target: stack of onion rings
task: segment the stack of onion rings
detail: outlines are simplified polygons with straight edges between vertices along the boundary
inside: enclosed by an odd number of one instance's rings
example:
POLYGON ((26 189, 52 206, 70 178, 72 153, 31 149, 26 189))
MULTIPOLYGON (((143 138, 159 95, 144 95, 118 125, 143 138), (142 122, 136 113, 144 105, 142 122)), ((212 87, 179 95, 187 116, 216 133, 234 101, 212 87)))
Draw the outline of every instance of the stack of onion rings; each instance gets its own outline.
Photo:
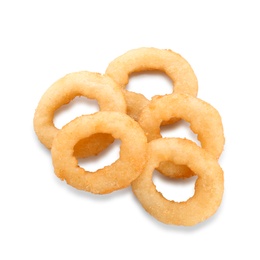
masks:
POLYGON ((224 136, 221 118, 217 110, 208 103, 196 97, 198 89, 197 79, 189 63, 180 55, 169 50, 162 50, 154 48, 141 48, 127 52, 110 63, 104 75, 97 73, 83 71, 69 74, 54 83, 41 98, 34 115, 34 129, 39 139, 51 152, 54 171, 58 177, 77 189, 99 194, 106 194, 131 185, 133 192, 146 211, 158 220, 166 224, 189 226, 197 224, 207 219, 215 213, 221 203, 224 189, 224 181, 223 172, 218 162, 224 146, 224 136), (163 72, 171 78, 174 88, 172 94, 161 96, 154 96, 150 101, 140 94, 125 90, 131 73, 158 70, 163 72), (195 195, 186 201, 179 203, 165 199, 152 182, 153 169, 158 169, 162 174, 174 178, 186 178, 194 175, 198 176, 195 186, 195 195), (71 121, 60 129, 56 128, 53 122, 55 111, 77 96, 84 96, 98 101, 100 111, 90 115, 83 115, 71 121), (119 138, 122 142, 120 149, 120 157, 116 162, 93 173, 85 170, 78 165, 77 157, 86 157, 98 154, 115 140, 119 138), (162 138, 160 131, 160 125, 173 123, 181 119, 190 123, 191 130, 197 135, 202 147, 189 140, 178 138, 162 138))

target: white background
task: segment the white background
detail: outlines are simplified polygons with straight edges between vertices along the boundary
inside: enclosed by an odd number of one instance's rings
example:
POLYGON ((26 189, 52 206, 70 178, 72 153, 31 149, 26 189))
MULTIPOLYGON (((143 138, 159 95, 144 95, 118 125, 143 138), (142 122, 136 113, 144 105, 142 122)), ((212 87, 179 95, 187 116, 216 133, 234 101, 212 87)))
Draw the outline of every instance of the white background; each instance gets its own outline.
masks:
MULTIPOLYGON (((135 1, 24 1, 0 1, 0 62, 1 114, 0 229, 0 259, 138 259, 142 258, 173 259, 221 259, 226 258, 260 259, 259 245, 260 219, 259 207, 260 191, 259 115, 260 107, 259 97, 260 49, 260 11, 258 1, 135 1), (77 190, 60 181, 54 174, 49 151, 38 140, 33 129, 33 115, 41 96, 53 82, 68 73, 83 70, 104 73, 109 62, 129 50, 140 47, 153 47, 172 50, 181 54, 193 67, 199 82, 198 97, 213 105, 222 116, 226 141, 225 148, 219 162, 225 173, 225 192, 221 206, 215 215, 208 220, 193 227, 168 226, 157 221, 143 210, 129 188, 106 195, 95 195, 77 190)), ((169 91, 170 85, 165 76, 156 75, 154 81, 147 78, 136 90, 148 95, 162 91, 169 91), (162 87, 157 87, 162 81, 162 87)), ((66 114, 72 118, 81 105, 74 104, 66 114)), ((107 153, 106 159, 111 159, 117 151, 116 146, 114 151, 107 153)), ((134 76, 130 81, 131 86, 140 83, 134 76)), ((172 183, 171 190, 177 189, 183 195, 179 186, 172 183)), ((186 191, 189 184, 182 183, 186 191)), ((65 119, 59 116, 60 123, 65 119)), ((94 166, 102 165, 97 162, 94 166)))

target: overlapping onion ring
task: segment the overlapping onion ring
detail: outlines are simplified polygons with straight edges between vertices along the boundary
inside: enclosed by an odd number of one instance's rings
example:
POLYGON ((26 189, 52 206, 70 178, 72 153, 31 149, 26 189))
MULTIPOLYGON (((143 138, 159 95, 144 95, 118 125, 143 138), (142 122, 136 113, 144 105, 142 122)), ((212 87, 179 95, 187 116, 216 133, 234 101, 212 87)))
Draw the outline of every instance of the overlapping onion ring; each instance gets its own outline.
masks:
MULTIPOLYGON (((218 159, 223 150, 225 140, 224 137, 223 127, 221 117, 216 109, 208 103, 195 97, 186 94, 174 93, 176 94, 166 95, 162 97, 157 97, 153 98, 149 105, 144 108, 140 116, 138 121, 140 125, 144 130, 148 140, 149 141, 162 137, 160 133, 160 126, 163 121, 167 121, 171 118, 174 117, 182 119, 190 123, 190 128, 197 136, 202 148, 213 155, 214 158, 218 159)), ((180 165, 175 165, 171 162, 163 161, 158 168, 158 170, 165 175, 170 177, 173 175, 176 177, 189 177, 193 175, 192 171, 187 167, 180 165)))
POLYGON ((143 131, 139 124, 126 114, 115 112, 98 112, 92 115, 87 115, 79 117, 67 124, 61 129, 54 139, 51 151, 52 155, 54 170, 57 176, 63 180, 64 178, 68 184, 78 189, 87 191, 98 194, 105 194, 129 186, 141 173, 147 161, 147 140, 143 131), (121 139, 120 158, 112 164, 94 172, 89 172, 78 166, 77 160, 73 154, 73 146, 80 140, 97 133, 105 133, 110 134, 116 139, 121 139))
POLYGON ((205 220, 214 214, 218 208, 222 199, 224 188, 224 181, 223 172, 216 159, 204 149, 201 148, 191 141, 178 138, 161 138, 151 141, 148 145, 148 155, 149 159, 143 172, 132 184, 132 190, 146 211, 158 220, 166 224, 170 224, 188 226, 194 225, 205 220), (154 169, 157 168, 162 161, 171 161, 177 165, 185 165, 191 169, 198 177, 196 181, 194 195, 186 201, 180 202, 171 201, 164 198, 162 194, 156 190, 156 186, 152 183, 152 177, 154 169))
MULTIPOLYGON (((46 147, 50 149, 54 138, 59 131, 55 126, 53 122, 55 111, 72 100, 77 96, 83 96, 88 98, 97 100, 101 111, 116 111, 126 113, 126 103, 123 95, 117 83, 116 83, 108 76, 97 73, 83 71, 69 74, 55 82, 44 94, 41 99, 35 112, 34 119, 34 129, 39 139, 46 147)), ((84 157, 92 155, 95 155, 104 149, 115 140, 108 134, 100 134, 98 133, 86 139, 81 140, 78 144, 75 144, 75 155, 78 157, 84 157)))
MULTIPOLYGON (((197 95, 198 87, 197 79, 195 74, 189 63, 180 55, 170 50, 165 50, 154 48, 139 48, 127 52, 110 63, 105 73, 115 80, 123 89, 127 104, 127 114, 136 120, 138 120, 140 112, 150 102, 141 94, 128 91, 124 89, 128 83, 130 74, 134 72, 154 71, 162 71, 171 79, 174 87, 173 92, 178 93, 186 93, 195 96, 197 95)), ((169 124, 178 120, 178 119, 170 119, 169 124)))

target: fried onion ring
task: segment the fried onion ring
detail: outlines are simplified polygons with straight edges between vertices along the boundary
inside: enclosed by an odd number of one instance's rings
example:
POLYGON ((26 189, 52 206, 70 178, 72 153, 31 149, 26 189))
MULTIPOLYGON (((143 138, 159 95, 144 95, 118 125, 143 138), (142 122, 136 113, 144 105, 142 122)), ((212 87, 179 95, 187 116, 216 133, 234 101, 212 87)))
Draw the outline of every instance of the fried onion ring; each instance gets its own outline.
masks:
POLYGON ((117 112, 107 112, 98 112, 92 115, 84 115, 75 119, 63 127, 56 136, 53 142, 51 151, 52 155, 54 170, 57 176, 63 180, 65 179, 68 184, 78 189, 87 191, 98 194, 102 194, 109 193, 122 188, 129 186, 132 181, 140 175, 146 163, 147 145, 147 140, 143 131, 137 122, 125 114, 117 112), (73 153, 73 146, 80 140, 97 133, 106 133, 110 134, 116 139, 120 139, 122 143, 120 149, 120 158, 112 164, 94 172, 89 172, 78 166, 78 162, 73 153))
MULTIPOLYGON (((53 119, 55 111, 72 100, 77 96, 83 96, 92 99, 97 99, 101 111, 109 111, 126 112, 126 104, 122 93, 118 85, 108 76, 97 73, 83 71, 69 74, 55 82, 44 94, 41 99, 35 112, 34 119, 34 129, 40 141, 49 149, 52 147, 52 143, 54 138, 59 131, 54 125, 53 119)), ((97 154, 104 149, 114 141, 111 135, 107 134, 97 134, 90 137, 85 140, 81 140, 78 144, 75 144, 75 155, 78 157, 84 157, 97 154)))
POLYGON ((224 189, 224 181, 223 172, 217 161, 213 156, 191 141, 178 138, 161 138, 151 141, 148 145, 148 162, 143 172, 132 184, 132 189, 137 198, 146 211, 158 220, 166 224, 180 225, 185 226, 192 226, 207 219, 216 212, 221 203, 224 189), (167 200, 161 193, 156 190, 156 187, 152 181, 153 170, 157 168, 162 161, 171 161, 177 165, 185 165, 195 172, 198 177, 196 181, 194 195, 185 202, 176 202, 172 200, 167 200))
MULTIPOLYGON (((162 137, 160 133, 160 126, 163 121, 167 121, 171 118, 174 117, 182 119, 190 123, 190 127, 193 132, 198 135, 198 139, 201 143, 201 147, 213 155, 217 160, 223 151, 223 149, 225 140, 224 135, 222 121, 220 116, 217 110, 209 104, 202 100, 186 94, 176 93, 170 95, 166 95, 162 97, 157 97, 153 98, 149 105, 144 108, 141 114, 138 122, 144 130, 148 140, 148 142, 162 137)), ((169 177, 174 176, 183 178, 192 176, 193 172, 189 168, 182 165, 175 165, 171 162, 163 161, 157 169, 157 170, 169 177)))
MULTIPOLYGON (((188 62, 180 55, 170 50, 165 50, 154 48, 140 48, 129 51, 112 61, 107 68, 106 73, 108 75, 118 83, 124 90, 124 93, 127 105, 127 114, 129 115, 137 121, 144 106, 150 102, 141 93, 135 93, 124 89, 129 82, 129 75, 134 72, 155 71, 162 71, 171 79, 174 86, 173 93, 186 93, 196 97, 198 89, 198 82, 193 70, 188 62)), ((176 122, 178 119, 170 119, 169 123, 176 122)))

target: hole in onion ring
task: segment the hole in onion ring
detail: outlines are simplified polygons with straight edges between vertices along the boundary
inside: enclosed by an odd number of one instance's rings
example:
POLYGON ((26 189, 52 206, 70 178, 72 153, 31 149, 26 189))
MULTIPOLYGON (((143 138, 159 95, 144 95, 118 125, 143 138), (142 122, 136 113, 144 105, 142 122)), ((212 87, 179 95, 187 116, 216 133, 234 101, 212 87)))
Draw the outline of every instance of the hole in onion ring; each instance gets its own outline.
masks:
POLYGON ((130 91, 143 94, 147 99, 151 100, 152 97, 157 95, 161 95, 170 94, 173 92, 173 83, 171 79, 164 73, 159 71, 148 71, 144 72, 135 72, 130 75, 129 82, 126 88, 129 92, 130 91))
POLYGON ((162 137, 167 138, 176 137, 185 138, 190 140, 194 142, 198 145, 201 146, 201 144, 197 137, 197 133, 196 135, 190 128, 190 123, 186 122, 188 121, 181 120, 173 124, 166 125, 162 125, 160 128, 160 132, 162 136, 162 137))
POLYGON ((66 124, 77 117, 82 115, 85 114, 92 114, 99 111, 99 106, 97 100, 90 99, 82 96, 81 97, 77 96, 72 101, 65 105, 64 105, 57 110, 54 115, 54 125, 58 128, 60 129, 66 124))
POLYGON ((156 190, 162 194, 164 198, 165 198, 169 200, 173 200, 176 202, 182 202, 186 201, 194 195, 195 191, 195 185, 197 178, 197 176, 193 176, 188 178, 183 179, 181 178, 171 178, 164 176, 158 172, 159 171, 154 170, 152 180, 156 187, 156 190))
POLYGON ((90 156, 86 158, 78 158, 78 165, 82 168, 83 168, 87 171, 91 172, 95 172, 96 171, 112 164, 117 160, 118 160, 120 156, 120 152, 121 140, 117 139, 115 139, 113 143, 109 145, 106 149, 101 152, 96 156, 90 156))

